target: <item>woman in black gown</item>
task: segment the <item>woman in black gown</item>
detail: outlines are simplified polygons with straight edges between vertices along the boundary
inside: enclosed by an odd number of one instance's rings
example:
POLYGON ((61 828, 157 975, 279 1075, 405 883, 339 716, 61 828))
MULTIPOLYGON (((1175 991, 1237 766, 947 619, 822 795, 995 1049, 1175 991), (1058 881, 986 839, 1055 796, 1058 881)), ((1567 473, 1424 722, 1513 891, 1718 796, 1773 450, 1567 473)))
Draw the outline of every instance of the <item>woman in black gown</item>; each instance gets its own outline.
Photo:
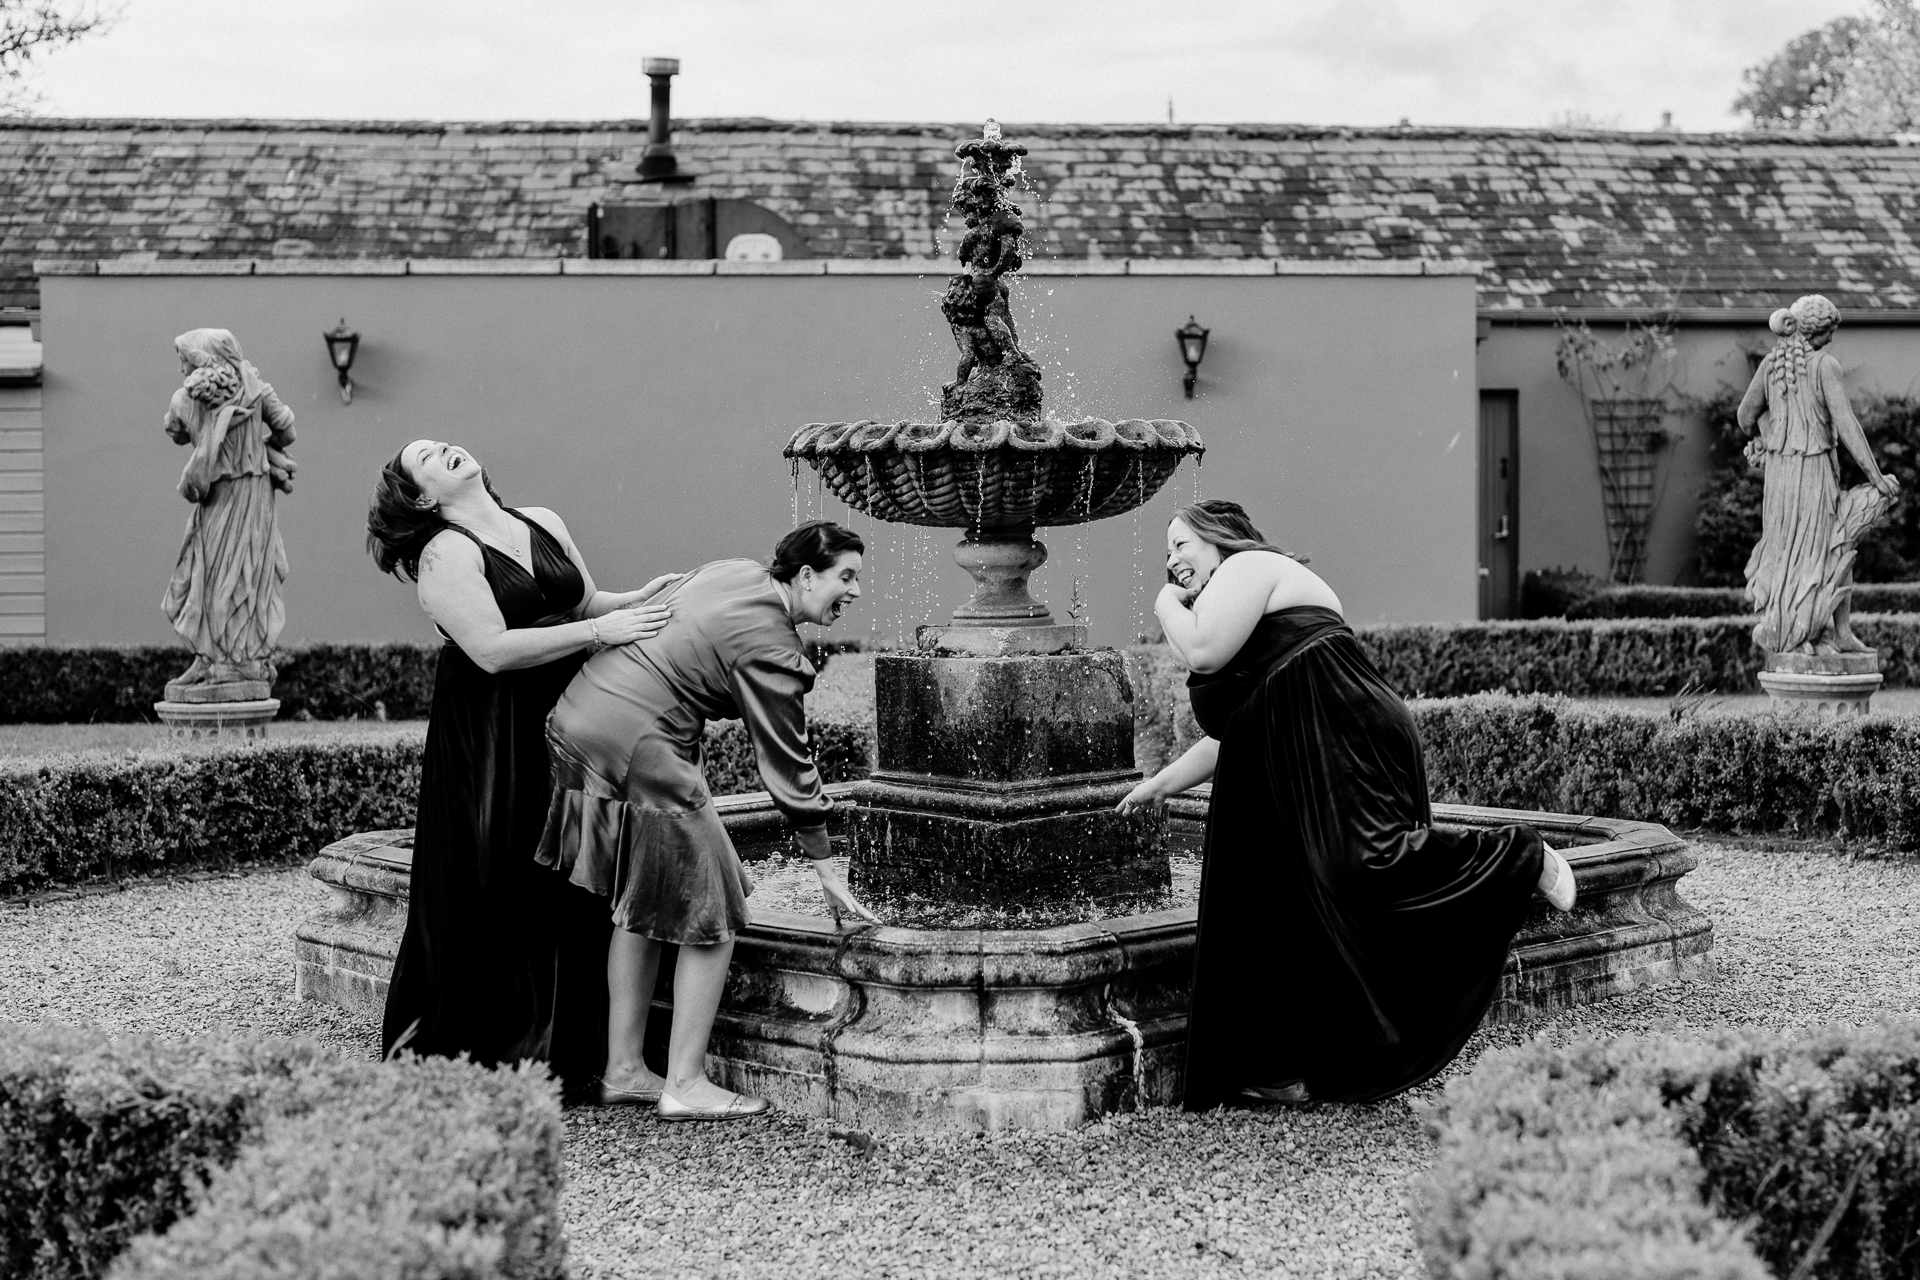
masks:
POLYGON ((1361 650, 1326 582, 1264 540, 1237 504, 1210 499, 1183 509, 1168 527, 1168 584, 1155 606, 1169 643, 1188 662, 1193 710, 1207 737, 1128 796, 1122 810, 1153 804, 1212 778, 1186 1065, 1185 1105, 1194 1111, 1231 1101, 1373 1101, 1411 1088, 1442 1070, 1478 1026, 1497 990, 1510 945, 1537 890, 1564 911, 1573 905, 1572 869, 1531 828, 1515 825, 1482 832, 1433 828, 1421 748, 1410 713, 1361 650))
POLYGON ((381 570, 415 580, 420 603, 446 639, 437 666, 416 821, 408 917, 385 1008, 382 1047, 496 1064, 532 1059, 548 1062, 574 1094, 599 1073, 605 1052, 607 912, 598 898, 539 867, 534 859, 552 794, 544 721, 591 648, 649 637, 666 625, 667 611, 642 604, 675 578, 669 574, 630 594, 598 591, 559 516, 543 508, 507 509, 469 452, 442 442, 423 440, 408 445, 383 470, 369 514, 368 546, 381 570))

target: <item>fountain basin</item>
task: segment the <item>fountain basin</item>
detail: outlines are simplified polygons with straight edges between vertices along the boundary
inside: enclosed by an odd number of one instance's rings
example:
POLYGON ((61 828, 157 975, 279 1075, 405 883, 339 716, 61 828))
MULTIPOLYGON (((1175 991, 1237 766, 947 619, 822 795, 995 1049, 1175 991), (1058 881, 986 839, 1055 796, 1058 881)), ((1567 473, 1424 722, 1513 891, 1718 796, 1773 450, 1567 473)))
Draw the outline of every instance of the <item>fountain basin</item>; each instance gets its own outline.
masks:
MULTIPOLYGON (((710 1049, 716 1073, 730 1087, 766 1094, 783 1107, 862 1128, 909 1130, 1063 1129, 1112 1113, 1174 1102, 1181 1094, 1186 999, 1195 933, 1195 909, 1185 907, 1039 930, 835 928, 824 917, 766 911, 742 934, 710 1049)), ((1435 806, 1436 822, 1469 827, 1527 821, 1568 854, 1581 897, 1570 916, 1538 904, 1516 942, 1489 1022, 1514 1022, 1646 987, 1712 976, 1711 924, 1678 894, 1678 881, 1697 864, 1684 842, 1657 824, 1457 806, 1435 806)), ((331 903, 297 931, 296 966, 298 995, 377 1015, 404 921, 410 833, 376 832, 351 837, 323 850, 311 870, 331 890, 331 903)), ((783 821, 762 792, 716 799, 743 858, 763 858, 784 843, 783 821)), ((1197 792, 1170 804, 1171 839, 1197 848, 1207 799, 1197 792)), ((829 788, 847 809, 854 783, 829 788)))

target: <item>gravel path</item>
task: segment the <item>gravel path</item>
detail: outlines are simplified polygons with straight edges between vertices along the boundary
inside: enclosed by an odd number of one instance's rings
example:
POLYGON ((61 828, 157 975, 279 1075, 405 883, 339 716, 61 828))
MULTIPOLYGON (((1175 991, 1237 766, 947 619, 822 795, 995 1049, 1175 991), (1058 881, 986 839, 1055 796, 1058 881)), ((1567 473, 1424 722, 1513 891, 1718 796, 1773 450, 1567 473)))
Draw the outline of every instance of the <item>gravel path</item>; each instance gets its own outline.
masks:
MULTIPOLYGON (((1407 1188, 1430 1157, 1414 1113, 1418 1098, 1371 1106, 1190 1116, 1168 1110, 1122 1117, 1071 1134, 910 1139, 842 1133, 792 1116, 729 1127, 664 1126, 635 1111, 582 1109, 569 1114, 567 1209, 575 1277, 680 1276, 1211 1276, 1215 1275, 1418 1276, 1404 1209, 1407 1188)), ((311 1036, 353 1053, 372 1053, 377 1032, 369 1022, 291 999, 291 928, 321 897, 300 871, 181 880, 0 908, 0 1017, 87 1021, 174 1036, 215 1028, 311 1036)), ((1716 920, 1717 982, 1651 991, 1477 1037, 1462 1065, 1492 1041, 1739 1023, 1794 1027, 1826 1020, 1861 1023, 1887 1011, 1920 1015, 1920 863, 1854 862, 1824 850, 1764 850, 1709 843, 1683 892, 1716 920)))

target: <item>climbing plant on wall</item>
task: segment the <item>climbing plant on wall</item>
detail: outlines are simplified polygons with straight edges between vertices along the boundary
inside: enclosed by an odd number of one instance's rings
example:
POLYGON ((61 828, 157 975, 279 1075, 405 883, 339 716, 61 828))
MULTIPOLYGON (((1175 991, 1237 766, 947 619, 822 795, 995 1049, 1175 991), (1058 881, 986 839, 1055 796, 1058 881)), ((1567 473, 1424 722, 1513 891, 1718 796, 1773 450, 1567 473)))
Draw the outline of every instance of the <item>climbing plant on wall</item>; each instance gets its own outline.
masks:
POLYGON ((1648 531, 1665 487, 1666 461, 1673 436, 1666 426, 1672 407, 1676 352, 1671 324, 1630 322, 1619 340, 1608 342, 1596 337, 1584 321, 1560 323, 1555 357, 1559 374, 1577 392, 1593 441, 1606 521, 1609 551, 1608 577, 1617 583, 1639 582, 1645 571, 1648 531))

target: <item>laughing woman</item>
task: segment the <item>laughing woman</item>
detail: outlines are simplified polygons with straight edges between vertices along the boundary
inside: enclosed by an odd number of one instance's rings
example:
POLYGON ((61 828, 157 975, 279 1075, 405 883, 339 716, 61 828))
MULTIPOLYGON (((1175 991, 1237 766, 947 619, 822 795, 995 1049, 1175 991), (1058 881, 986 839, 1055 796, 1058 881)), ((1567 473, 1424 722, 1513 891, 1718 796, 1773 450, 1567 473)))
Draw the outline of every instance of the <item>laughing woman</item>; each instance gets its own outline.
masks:
POLYGON ((871 920, 831 861, 826 822, 831 808, 808 744, 803 700, 815 677, 795 627, 802 621, 830 627, 858 595, 864 545, 856 533, 821 520, 796 528, 779 542, 770 566, 749 560, 714 561, 686 575, 658 598, 674 616, 658 637, 606 650, 585 663, 550 716, 549 733, 557 786, 539 857, 606 901, 615 928, 605 959, 610 1003, 603 1103, 654 1103, 662 1120, 731 1120, 764 1113, 769 1103, 720 1088, 706 1078, 705 1054, 738 931, 750 921, 745 897, 751 888, 703 777, 702 740, 707 720, 741 718, 754 746, 761 779, 818 873, 830 915, 871 920), (656 1076, 642 1061, 642 1043, 664 944, 677 944, 667 1076, 656 1076))
POLYGON ((1210 499, 1182 509, 1168 528, 1168 584, 1155 605, 1168 642, 1187 662, 1194 714, 1207 737, 1128 796, 1121 810, 1150 805, 1211 779, 1186 1067, 1185 1106, 1196 1111, 1228 1101, 1374 1101, 1431 1078, 1454 1057, 1489 1008, 1514 935, 1538 890, 1563 911, 1573 904, 1572 869, 1527 826, 1463 832, 1433 828, 1421 747, 1411 715, 1360 648, 1328 583, 1264 539, 1237 504, 1210 499))
POLYGON ((384 1012, 383 1047, 492 1063, 544 1060, 575 1090, 598 1075, 604 1007, 598 973, 606 935, 605 914, 591 896, 551 877, 534 860, 552 789, 543 723, 590 648, 645 638, 664 627, 669 612, 643 603, 674 579, 669 574, 632 593, 598 591, 560 517, 545 508, 506 508, 470 452, 440 441, 409 443, 382 471, 368 517, 368 547, 381 570, 416 582, 419 602, 446 640, 437 664, 416 820, 408 917, 384 1012))

